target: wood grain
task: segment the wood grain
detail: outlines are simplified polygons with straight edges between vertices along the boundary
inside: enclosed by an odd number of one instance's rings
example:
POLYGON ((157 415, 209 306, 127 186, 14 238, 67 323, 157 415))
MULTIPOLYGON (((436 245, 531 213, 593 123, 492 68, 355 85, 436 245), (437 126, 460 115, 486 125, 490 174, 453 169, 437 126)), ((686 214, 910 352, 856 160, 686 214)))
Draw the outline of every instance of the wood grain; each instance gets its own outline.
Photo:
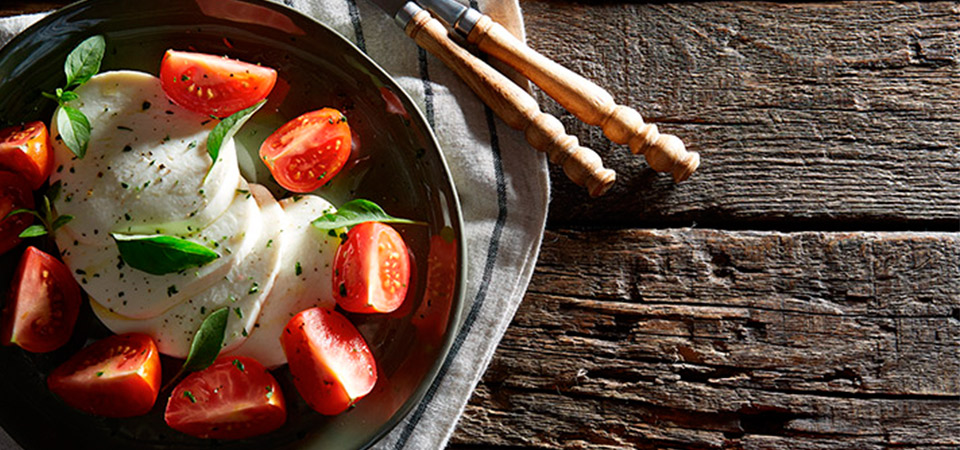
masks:
POLYGON ((451 448, 682 448, 686 449, 753 448, 829 449, 838 448, 956 448, 960 443, 960 238, 952 233, 822 233, 731 232, 688 230, 557 231, 548 233, 535 276, 524 301, 460 423, 451 448))
POLYGON ((803 229, 934 229, 955 232, 960 222, 960 119, 960 77, 958 36, 960 12, 954 2, 920 3, 862 2, 818 4, 733 3, 595 4, 529 0, 522 2, 530 46, 602 85, 620 102, 637 108, 649 122, 658 123, 662 132, 675 134, 703 158, 696 175, 679 185, 651 171, 624 147, 608 143, 598 128, 585 126, 541 94, 541 103, 620 175, 617 185, 603 199, 588 202, 577 189, 555 177, 551 221, 558 225, 618 224, 632 226, 697 225, 726 228, 803 229))

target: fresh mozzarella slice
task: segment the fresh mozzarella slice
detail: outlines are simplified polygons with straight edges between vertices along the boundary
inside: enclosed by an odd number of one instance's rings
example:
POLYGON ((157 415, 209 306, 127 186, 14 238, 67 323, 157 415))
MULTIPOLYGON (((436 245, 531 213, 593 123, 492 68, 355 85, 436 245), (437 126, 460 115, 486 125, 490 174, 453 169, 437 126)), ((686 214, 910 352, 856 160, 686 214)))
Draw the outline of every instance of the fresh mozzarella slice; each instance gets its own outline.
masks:
MULTIPOLYGON (((225 142, 212 169, 206 143, 207 137, 216 124, 210 117, 183 109, 171 103, 164 94, 158 79, 150 74, 132 71, 113 71, 97 75, 75 90, 79 98, 68 104, 84 113, 92 126, 85 158, 78 159, 59 138, 52 140, 55 158, 55 169, 50 179, 51 183, 61 182, 61 194, 53 201, 58 214, 75 216, 73 220, 58 236, 58 244, 66 240, 98 246, 109 240, 109 232, 121 230, 132 233, 181 235, 204 228, 223 213, 230 204, 240 183, 234 141, 225 142)), ((52 121, 51 136, 59 137, 57 110, 52 121)))
POLYGON ((264 230, 251 252, 237 264, 222 278, 205 290, 157 316, 144 319, 130 319, 111 312, 96 300, 91 302, 94 312, 107 327, 116 333, 140 332, 150 335, 154 338, 161 353, 182 359, 188 354, 192 339, 203 320, 215 310, 225 307, 230 309, 222 351, 229 351, 239 346, 253 330, 264 301, 274 285, 277 274, 283 260, 284 247, 280 235, 286 224, 284 212, 277 201, 260 185, 250 185, 250 192, 259 204, 264 230))
POLYGON ((207 246, 217 252, 221 256, 212 262, 194 269, 162 275, 153 275, 131 267, 123 263, 115 242, 110 237, 103 245, 97 246, 75 242, 61 242, 60 247, 63 260, 71 269, 85 291, 113 313, 126 317, 142 319, 156 316, 198 294, 218 282, 252 252, 262 237, 263 223, 257 202, 248 191, 243 189, 234 191, 233 201, 225 213, 205 229, 183 237, 187 240, 207 246))
POLYGON ((333 261, 340 239, 312 226, 310 222, 323 214, 336 210, 331 203, 313 194, 282 199, 280 203, 287 217, 288 227, 282 234, 285 256, 275 283, 266 300, 255 328, 248 339, 239 348, 232 350, 232 354, 252 357, 268 367, 274 367, 286 363, 286 356, 278 348, 281 333, 291 318, 302 310, 317 306, 332 309, 335 305, 332 284, 333 261))

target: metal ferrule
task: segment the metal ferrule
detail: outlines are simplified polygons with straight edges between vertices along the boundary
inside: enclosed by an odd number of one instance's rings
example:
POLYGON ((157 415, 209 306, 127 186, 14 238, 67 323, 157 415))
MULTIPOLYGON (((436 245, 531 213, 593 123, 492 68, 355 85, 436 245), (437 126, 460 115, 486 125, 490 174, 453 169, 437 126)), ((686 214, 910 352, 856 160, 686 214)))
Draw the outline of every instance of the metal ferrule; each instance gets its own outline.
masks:
POLYGON ((431 13, 446 24, 462 37, 466 38, 472 30, 482 15, 479 11, 462 4, 454 0, 420 0, 420 3, 424 5, 431 13))
POLYGON ((423 10, 418 4, 413 1, 408 1, 396 14, 394 17, 395 21, 399 24, 401 28, 406 29, 406 27, 413 19, 416 14, 423 10))
POLYGON ((454 30, 461 36, 465 38, 471 33, 482 15, 479 11, 473 8, 467 8, 466 10, 453 25, 454 30))

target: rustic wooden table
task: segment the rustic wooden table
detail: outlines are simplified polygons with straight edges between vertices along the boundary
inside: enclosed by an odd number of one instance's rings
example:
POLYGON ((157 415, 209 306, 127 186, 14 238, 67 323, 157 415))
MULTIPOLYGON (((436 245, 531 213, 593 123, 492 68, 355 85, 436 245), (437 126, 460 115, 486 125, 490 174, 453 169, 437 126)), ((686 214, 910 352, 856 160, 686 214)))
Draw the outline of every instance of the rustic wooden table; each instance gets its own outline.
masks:
MULTIPOLYGON (((524 301, 459 424, 449 448, 715 449, 960 448, 960 89, 960 6, 955 2, 923 3, 856 2, 823 4, 732 3, 588 4, 542 0, 523 0, 530 46, 595 80, 703 156, 702 168, 688 181, 678 186, 571 116, 541 94, 541 104, 617 170, 620 180, 606 197, 593 201, 554 170, 552 210, 540 260, 524 301)), ((66 1, 5 0, 0 15, 51 9, 66 1)))

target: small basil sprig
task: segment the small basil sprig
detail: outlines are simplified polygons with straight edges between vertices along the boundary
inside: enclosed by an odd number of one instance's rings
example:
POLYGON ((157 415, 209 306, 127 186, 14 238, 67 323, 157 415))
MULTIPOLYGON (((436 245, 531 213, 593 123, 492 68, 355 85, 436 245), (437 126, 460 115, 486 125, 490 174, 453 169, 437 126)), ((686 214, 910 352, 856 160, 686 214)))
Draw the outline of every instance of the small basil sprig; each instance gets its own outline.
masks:
POLYGON ((61 106, 57 113, 56 120, 60 136, 69 149, 79 158, 83 158, 88 145, 91 126, 86 116, 79 109, 65 105, 66 103, 77 99, 78 95, 72 90, 86 82, 99 72, 105 49, 105 38, 99 34, 85 40, 75 48, 68 55, 64 64, 64 72, 66 76, 66 87, 56 89, 54 93, 41 93, 45 97, 55 100, 61 106))
POLYGON ((19 235, 20 238, 25 238, 41 236, 51 234, 56 230, 71 221, 74 217, 71 215, 57 215, 51 205, 58 195, 61 187, 60 180, 49 186, 47 193, 42 196, 42 202, 38 210, 24 209, 16 209, 7 214, 6 218, 14 215, 23 213, 32 215, 40 220, 41 224, 34 224, 23 230, 19 235))
POLYGON ((206 317, 195 334, 187 358, 177 373, 168 383, 163 390, 174 384, 182 375, 207 368, 215 361, 222 347, 229 313, 229 307, 224 307, 214 311, 206 317))
POLYGON ((354 199, 342 205, 336 212, 325 214, 313 220, 311 223, 315 228, 322 230, 330 230, 347 227, 351 227, 364 222, 375 221, 387 223, 396 223, 417 224, 424 225, 425 223, 407 219, 397 218, 389 215, 378 205, 371 201, 363 199, 354 199))
POLYGON ((120 254, 124 261, 132 267, 151 274, 160 275, 177 272, 194 267, 200 266, 219 258, 219 254, 205 246, 179 237, 163 235, 126 235, 114 233, 110 235, 115 239, 120 254))
POLYGON ((248 108, 239 111, 225 118, 219 122, 209 134, 207 140, 207 151, 211 158, 212 162, 208 171, 204 178, 204 181, 212 170, 219 156, 219 153, 223 143, 232 138, 239 130, 267 101, 262 99, 260 102, 248 108))

